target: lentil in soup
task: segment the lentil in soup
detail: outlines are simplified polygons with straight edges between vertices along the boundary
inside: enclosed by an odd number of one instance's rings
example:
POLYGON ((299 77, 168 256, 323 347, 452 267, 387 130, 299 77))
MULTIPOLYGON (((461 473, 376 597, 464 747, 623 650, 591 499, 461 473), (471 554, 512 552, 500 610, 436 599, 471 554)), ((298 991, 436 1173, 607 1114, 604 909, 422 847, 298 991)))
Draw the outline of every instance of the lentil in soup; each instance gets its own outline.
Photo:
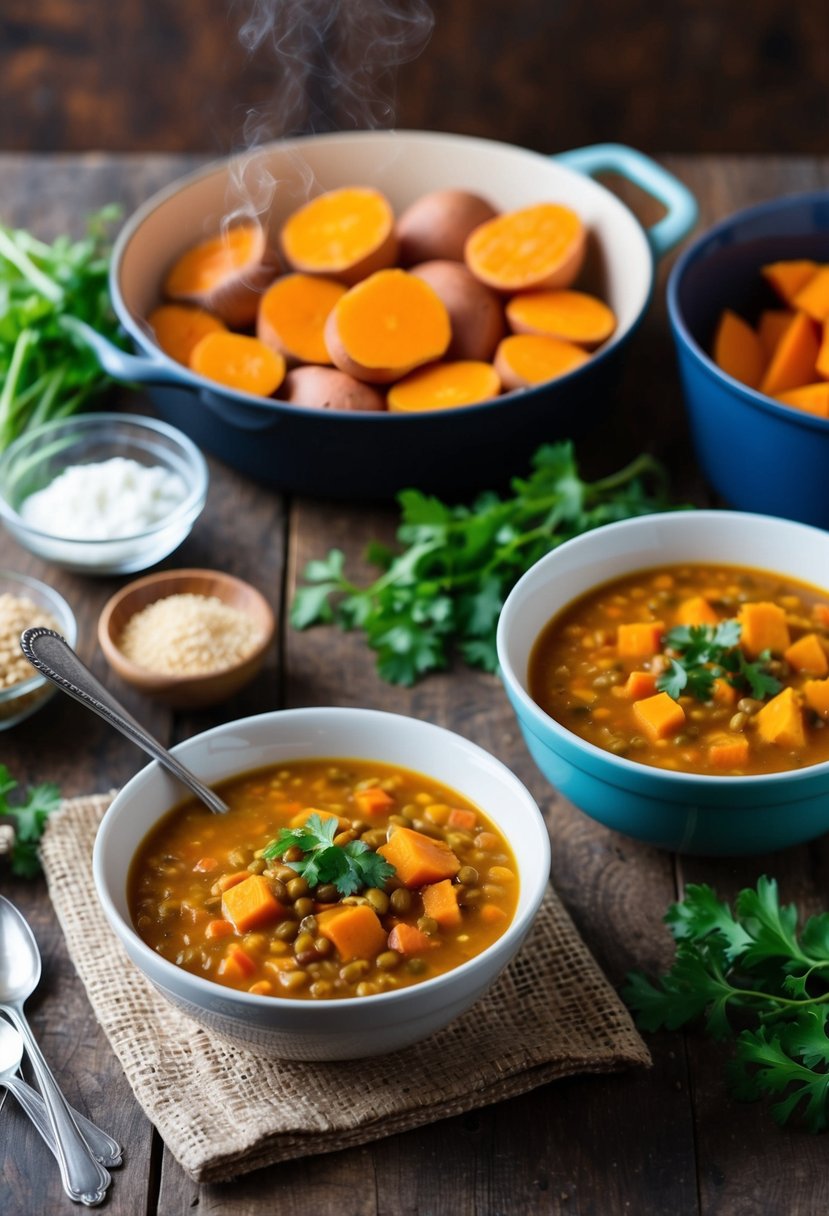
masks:
POLYGON ((519 886, 515 859, 505 837, 478 808, 449 788, 415 772, 365 760, 329 759, 292 762, 239 777, 220 787, 230 812, 216 816, 194 801, 172 811, 149 833, 132 863, 128 887, 132 921, 141 938, 166 959, 194 973, 236 989, 276 997, 323 999, 364 996, 405 987, 448 971, 482 952, 506 931, 516 909, 519 886))
POLYGON ((543 710, 575 734, 601 748, 644 764, 687 772, 741 775, 785 771, 829 760, 829 591, 755 569, 690 564, 642 571, 605 584, 578 599, 546 625, 535 644, 529 660, 529 693, 543 710))

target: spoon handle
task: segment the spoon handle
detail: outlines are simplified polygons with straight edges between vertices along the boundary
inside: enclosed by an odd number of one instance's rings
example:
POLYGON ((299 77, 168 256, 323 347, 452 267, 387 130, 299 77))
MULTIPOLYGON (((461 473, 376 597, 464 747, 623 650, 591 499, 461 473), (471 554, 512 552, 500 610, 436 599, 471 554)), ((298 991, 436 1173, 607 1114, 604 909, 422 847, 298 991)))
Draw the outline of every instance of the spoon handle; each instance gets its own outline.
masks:
POLYGON ((54 1136, 56 1153, 64 1191, 74 1201, 89 1206, 95 1206, 103 1201, 111 1181, 110 1174, 92 1154, 75 1121, 72 1113, 33 1035, 21 1007, 10 1003, 1 1007, 23 1038, 44 1100, 50 1127, 54 1136))
POLYGON ((20 643, 24 655, 34 667, 63 691, 97 714, 157 760, 167 770, 188 788, 214 812, 225 813, 228 809, 224 801, 184 767, 146 731, 95 677, 61 635, 52 630, 40 627, 23 630, 20 643))
MULTIPOLYGON (((37 1091, 19 1076, 12 1075, 4 1078, 1 1082, 15 1097, 32 1122, 52 1153, 57 1156, 56 1144, 43 1099, 37 1091)), ((70 1106, 74 1119, 94 1156, 103 1166, 114 1167, 122 1165, 122 1149, 117 1142, 90 1120, 70 1106)))

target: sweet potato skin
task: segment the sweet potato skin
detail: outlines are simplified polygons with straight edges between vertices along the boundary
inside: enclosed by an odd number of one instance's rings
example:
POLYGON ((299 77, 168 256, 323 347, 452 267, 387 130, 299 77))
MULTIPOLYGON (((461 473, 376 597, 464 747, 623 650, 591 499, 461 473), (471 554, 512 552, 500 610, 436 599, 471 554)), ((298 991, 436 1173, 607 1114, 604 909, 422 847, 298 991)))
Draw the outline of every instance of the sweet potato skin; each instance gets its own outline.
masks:
POLYGON ((413 267, 410 272, 430 285, 444 304, 449 315, 452 332, 452 338, 445 357, 450 360, 490 361, 506 330, 504 314, 500 299, 492 290, 475 278, 462 261, 432 260, 413 267))
POLYGON ((462 261, 466 239, 477 226, 497 216, 495 208, 484 198, 461 189, 446 189, 427 193, 416 200, 401 213, 396 226, 399 248, 398 259, 401 266, 407 267, 436 259, 462 261))
MULTIPOLYGON (((185 253, 169 270, 165 280, 164 291, 167 298, 177 302, 192 304, 215 315, 231 329, 245 329, 253 325, 256 319, 260 297, 279 271, 279 257, 269 245, 265 231, 257 222, 246 221, 238 226, 249 231, 251 242, 250 255, 243 264, 227 269, 212 286, 200 289, 186 286, 185 260, 198 255, 198 250, 212 243, 204 242, 185 253)), ((219 248, 223 238, 219 236, 212 240, 219 248)))
POLYGON ((383 396, 371 386, 338 369, 313 365, 293 368, 286 376, 279 394, 279 399, 292 404, 318 409, 342 412, 384 412, 386 407, 383 396))

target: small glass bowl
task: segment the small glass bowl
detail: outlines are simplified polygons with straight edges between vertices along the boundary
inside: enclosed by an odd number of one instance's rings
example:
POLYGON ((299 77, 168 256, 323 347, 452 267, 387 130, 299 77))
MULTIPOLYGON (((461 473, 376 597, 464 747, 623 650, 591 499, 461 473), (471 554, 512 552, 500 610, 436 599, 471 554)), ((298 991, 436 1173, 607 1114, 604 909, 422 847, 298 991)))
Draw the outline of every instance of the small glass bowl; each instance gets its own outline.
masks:
POLYGON ((92 413, 54 422, 25 433, 0 455, 0 517, 11 535, 23 548, 61 567, 81 573, 107 575, 130 573, 148 568, 163 559, 183 542, 205 505, 208 482, 207 466, 201 452, 186 435, 164 422, 140 416, 111 413, 92 413), (30 495, 50 484, 66 467, 101 462, 115 457, 127 458, 148 466, 159 466, 181 477, 187 490, 184 498, 161 522, 129 536, 107 539, 70 539, 35 528, 19 515, 20 504, 30 495))
MULTIPOLYGON (((33 578, 5 570, 0 570, 0 595, 9 594, 31 601, 53 618, 57 629, 66 639, 69 644, 74 647, 77 639, 77 624, 71 609, 62 596, 45 584, 33 578)), ((46 703, 57 690, 53 683, 32 670, 32 676, 6 688, 0 688, 0 731, 8 729, 27 718, 46 703)))

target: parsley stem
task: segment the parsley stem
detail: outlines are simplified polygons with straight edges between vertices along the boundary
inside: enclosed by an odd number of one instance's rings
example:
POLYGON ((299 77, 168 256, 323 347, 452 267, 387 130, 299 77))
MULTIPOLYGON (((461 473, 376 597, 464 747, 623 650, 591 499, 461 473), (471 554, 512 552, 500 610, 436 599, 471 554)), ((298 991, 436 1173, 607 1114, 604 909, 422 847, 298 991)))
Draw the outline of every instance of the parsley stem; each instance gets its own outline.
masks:
POLYGON ((19 246, 6 229, 0 227, 0 255, 13 265, 37 292, 54 304, 58 304, 62 302, 64 295, 63 289, 51 278, 43 272, 37 266, 19 246))

